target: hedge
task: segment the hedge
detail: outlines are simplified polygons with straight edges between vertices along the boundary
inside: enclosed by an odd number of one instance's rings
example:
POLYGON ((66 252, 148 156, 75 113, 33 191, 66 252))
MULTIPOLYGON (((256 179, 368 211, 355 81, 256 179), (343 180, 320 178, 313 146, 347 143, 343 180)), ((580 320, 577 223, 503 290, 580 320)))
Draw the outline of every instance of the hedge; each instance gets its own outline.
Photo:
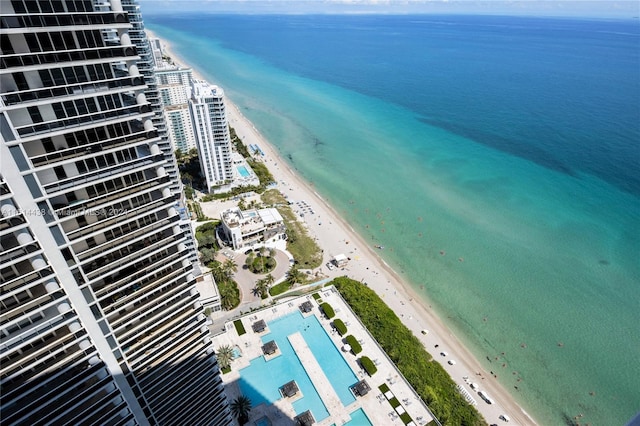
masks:
POLYGON ((325 302, 320 305, 320 309, 322 310, 325 316, 329 319, 335 317, 335 313, 333 309, 330 304, 325 302))
POLYGON ((350 335, 345 338, 346 343, 350 345, 351 347, 351 351, 355 354, 359 354, 362 350, 362 348, 360 344, 357 340, 353 335, 350 335))
POLYGON ((347 331, 347 327, 341 319, 338 318, 333 321, 333 326, 341 336, 345 335, 347 331))
POLYGON ((359 361, 361 365, 367 372, 369 376, 371 376, 377 372, 377 368, 373 361, 368 357, 366 356, 362 356, 359 361))
POLYGON ((237 332, 239 336, 240 336, 246 333, 246 331, 241 320, 239 319, 233 322, 237 332))
POLYGON ((332 284, 339 290, 342 296, 397 367, 402 374, 427 404, 443 425, 487 425, 475 408, 469 404, 456 389, 456 384, 440 364, 433 360, 420 341, 400 320, 396 315, 373 290, 359 282, 345 277, 333 279, 332 284))

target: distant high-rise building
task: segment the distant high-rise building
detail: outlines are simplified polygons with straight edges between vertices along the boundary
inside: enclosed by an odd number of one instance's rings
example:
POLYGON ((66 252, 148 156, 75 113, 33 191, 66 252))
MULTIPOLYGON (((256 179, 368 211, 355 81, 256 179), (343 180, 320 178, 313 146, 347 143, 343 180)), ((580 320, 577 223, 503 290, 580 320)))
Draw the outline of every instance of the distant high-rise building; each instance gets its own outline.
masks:
POLYGON ((193 80, 192 85, 190 104, 191 112, 202 174, 206 179, 208 191, 212 191, 215 187, 227 184, 233 180, 231 155, 231 144, 224 101, 224 91, 219 87, 200 80, 193 80))
POLYGON ((185 230, 180 214, 180 185, 166 130, 141 17, 135 0, 0 0, 1 25, 0 88, 0 313, 0 413, 3 424, 228 425, 232 421, 195 283, 192 255, 193 237, 185 230))
POLYGON ((156 69, 156 76, 160 97, 163 103, 170 139, 173 144, 173 149, 180 149, 184 154, 192 149, 196 148, 196 141, 189 106, 189 95, 192 78, 192 70, 189 68, 185 68, 170 66, 164 66, 161 68, 156 69))

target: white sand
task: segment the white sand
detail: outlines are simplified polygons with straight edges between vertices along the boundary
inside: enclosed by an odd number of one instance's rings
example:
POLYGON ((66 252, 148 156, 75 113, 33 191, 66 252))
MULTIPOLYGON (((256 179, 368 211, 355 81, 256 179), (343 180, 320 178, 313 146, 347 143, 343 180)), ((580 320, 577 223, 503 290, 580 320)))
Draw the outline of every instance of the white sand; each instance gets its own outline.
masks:
MULTIPOLYGON (((436 315, 429 304, 418 297, 414 292, 378 255, 377 249, 370 247, 314 190, 309 184, 292 171, 278 153, 227 97, 226 101, 229 124, 246 145, 257 143, 265 154, 264 161, 278 183, 280 191, 296 201, 305 201, 315 213, 305 213, 304 221, 307 225, 310 234, 324 251, 323 273, 331 277, 346 275, 353 279, 364 282, 378 294, 424 344, 426 348, 451 376, 455 382, 463 385, 477 401, 477 407, 488 423, 505 423, 498 418, 503 413, 509 416, 512 424, 536 424, 516 402, 512 396, 489 372, 485 371, 479 362, 461 343, 436 315), (329 271, 324 265, 334 256, 343 253, 352 259, 344 270, 329 271), (465 375, 470 383, 474 382, 494 400, 494 404, 486 404, 464 379, 465 375), (457 363, 452 366, 446 362, 452 358, 457 363), (422 335, 421 330, 429 330, 427 335, 422 335), (440 356, 441 351, 447 352, 448 356, 440 356)), ((163 41, 164 50, 174 61, 187 65, 183 60, 170 51, 170 46, 163 41)), ((193 69, 196 78, 204 78, 193 69)), ((502 369, 496 374, 509 374, 502 369)), ((154 35, 148 30, 149 37, 154 35)))

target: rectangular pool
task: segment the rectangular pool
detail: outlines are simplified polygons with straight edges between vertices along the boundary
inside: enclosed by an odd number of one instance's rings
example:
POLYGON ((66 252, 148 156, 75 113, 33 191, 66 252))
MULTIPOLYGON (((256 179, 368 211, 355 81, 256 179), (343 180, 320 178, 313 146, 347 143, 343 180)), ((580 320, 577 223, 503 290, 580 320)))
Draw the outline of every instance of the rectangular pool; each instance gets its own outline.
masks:
POLYGON ((304 397, 292 403, 296 415, 310 409, 317 422, 327 418, 329 414, 320 397, 289 342, 287 336, 299 332, 303 337, 343 405, 346 406, 356 400, 349 388, 359 381, 314 315, 304 318, 299 311, 268 322, 270 333, 262 337, 262 343, 275 340, 282 354, 266 362, 262 356, 250 361, 250 365, 240 370, 240 388, 242 393, 251 399, 253 407, 262 403, 272 404, 281 398, 279 388, 290 380, 295 380, 304 397))
POLYGON ((250 174, 246 167, 243 165, 241 166, 236 167, 238 172, 239 173, 241 177, 245 178, 250 176, 250 174))

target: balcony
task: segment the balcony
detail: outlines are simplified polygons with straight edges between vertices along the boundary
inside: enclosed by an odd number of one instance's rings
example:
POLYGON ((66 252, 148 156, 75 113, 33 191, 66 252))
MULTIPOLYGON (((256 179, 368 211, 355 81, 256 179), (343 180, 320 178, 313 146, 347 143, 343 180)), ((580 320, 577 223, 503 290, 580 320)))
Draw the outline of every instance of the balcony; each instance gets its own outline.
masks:
POLYGON ((106 26, 106 28, 114 28, 113 24, 127 24, 128 18, 125 12, 98 12, 96 13, 77 13, 55 14, 39 14, 31 13, 27 15, 4 15, 0 21, 0 29, 6 30, 22 28, 26 29, 33 28, 71 27, 92 25, 93 26, 106 26))
POLYGON ((143 104, 139 105, 135 104, 130 106, 125 106, 107 111, 70 118, 57 120, 41 123, 27 125, 16 128, 19 134, 23 139, 45 133, 55 132, 54 131, 94 124, 96 125, 101 124, 110 119, 122 119, 128 117, 142 117, 150 115, 152 113, 144 111, 141 107, 145 107, 149 104, 143 104))
POLYGON ((124 88, 128 87, 142 89, 146 88, 143 77, 139 75, 131 77, 127 75, 118 78, 93 82, 53 87, 41 88, 24 91, 11 92, 2 94, 2 98, 6 106, 18 105, 23 106, 22 104, 26 102, 46 100, 58 97, 62 97, 91 94, 108 91, 112 89, 124 88))
POLYGON ((4 55, 0 56, 0 69, 30 67, 40 65, 50 65, 55 66, 60 63, 71 62, 100 60, 133 59, 138 57, 135 46, 102 47, 71 50, 67 51, 4 55))
POLYGON ((148 141, 148 133, 143 129, 133 133, 129 134, 125 136, 96 142, 76 147, 65 149, 51 153, 49 153, 31 158, 32 163, 36 167, 47 165, 55 162, 59 162, 73 158, 86 156, 89 153, 94 153, 124 146, 135 146, 139 143, 148 141))

